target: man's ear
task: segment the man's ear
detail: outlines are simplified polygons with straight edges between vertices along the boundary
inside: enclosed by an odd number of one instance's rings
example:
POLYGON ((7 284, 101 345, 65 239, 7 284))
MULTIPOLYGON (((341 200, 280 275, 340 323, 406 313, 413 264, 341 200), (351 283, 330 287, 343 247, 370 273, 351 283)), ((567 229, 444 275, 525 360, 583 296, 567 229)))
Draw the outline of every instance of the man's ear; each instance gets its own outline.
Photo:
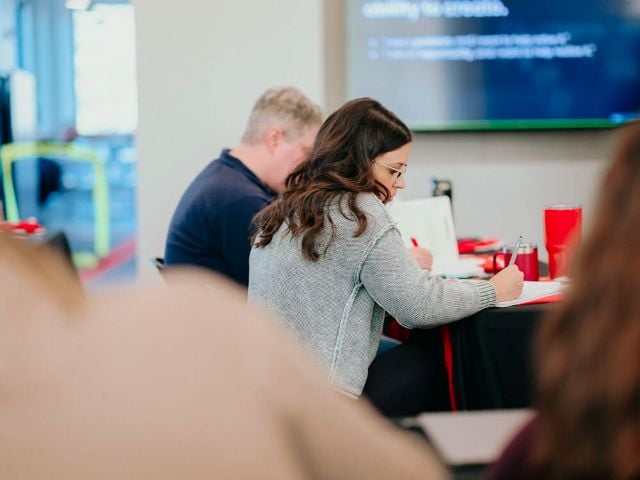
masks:
POLYGON ((269 127, 264 134, 263 141, 269 153, 273 153, 279 145, 284 139, 284 132, 282 128, 274 125, 269 127))

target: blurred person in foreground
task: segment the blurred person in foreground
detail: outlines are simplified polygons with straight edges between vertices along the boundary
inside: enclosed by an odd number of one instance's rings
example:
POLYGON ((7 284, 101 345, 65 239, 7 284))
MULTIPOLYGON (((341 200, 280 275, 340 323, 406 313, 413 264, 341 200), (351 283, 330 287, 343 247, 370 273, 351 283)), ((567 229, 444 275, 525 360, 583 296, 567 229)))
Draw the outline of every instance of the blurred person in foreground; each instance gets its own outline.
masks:
POLYGON ((262 94, 253 107, 240 143, 236 148, 223 150, 218 158, 207 165, 189 186, 183 195, 172 218, 166 242, 164 261, 167 266, 190 265, 205 268, 222 275, 244 286, 248 285, 248 263, 252 230, 252 218, 284 189, 284 179, 308 154, 322 120, 320 108, 294 87, 270 88, 262 94))
POLYGON ((325 368, 328 381, 347 394, 359 396, 364 388, 370 364, 374 358, 380 342, 385 311, 389 312, 401 325, 411 328, 429 328, 457 320, 519 295, 523 285, 523 275, 516 266, 506 268, 489 281, 462 281, 443 279, 420 267, 405 246, 395 223, 385 208, 385 204, 393 199, 398 189, 404 188, 412 140, 411 132, 401 120, 377 101, 369 98, 360 98, 348 102, 328 117, 321 127, 310 155, 287 179, 285 193, 256 217, 256 236, 250 258, 249 299, 269 306, 303 342, 325 368))
POLYGON ((251 478, 278 479, 443 479, 449 476, 425 444, 412 435, 395 429, 363 405, 331 391, 304 353, 271 318, 246 306, 239 291, 208 275, 175 272, 171 287, 83 296, 80 287, 52 257, 35 252, 13 239, 0 235, 0 471, 4 479, 172 479, 251 478), (222 324, 210 312, 225 318, 235 317, 242 321, 222 324), (214 340, 223 334, 229 340, 221 344, 214 340))
POLYGON ((624 140, 602 182, 594 221, 577 257, 571 276, 572 282, 569 293, 558 309, 543 322, 536 348, 538 417, 520 432, 491 471, 489 478, 496 480, 538 479, 543 480, 639 480, 640 473, 640 123, 626 128, 624 140))

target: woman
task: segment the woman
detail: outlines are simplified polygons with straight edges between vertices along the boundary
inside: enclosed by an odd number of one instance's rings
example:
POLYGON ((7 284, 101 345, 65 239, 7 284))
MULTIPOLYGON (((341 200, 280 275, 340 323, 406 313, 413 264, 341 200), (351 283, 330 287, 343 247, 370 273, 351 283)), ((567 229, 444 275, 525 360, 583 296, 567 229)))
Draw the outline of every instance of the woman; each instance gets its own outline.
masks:
POLYGON ((515 267, 505 269, 490 282, 443 280, 420 268, 405 247, 399 233, 384 207, 404 185, 404 177, 411 146, 411 132, 396 116, 373 99, 363 98, 348 102, 330 116, 321 127, 309 158, 288 177, 284 194, 256 217, 257 235, 250 258, 249 298, 267 303, 312 350, 329 371, 329 381, 345 392, 355 396, 360 395, 367 376, 367 368, 375 354, 380 338, 385 310, 406 327, 430 327, 463 318, 500 301, 517 297, 522 289, 522 273, 515 267))
POLYGON ((557 311, 543 322, 537 346, 538 418, 519 434, 494 468, 490 478, 497 479, 593 480, 597 479, 624 480, 640 479, 640 254, 640 125, 636 125, 627 132, 626 140, 604 178, 594 221, 576 261, 571 292, 557 311))

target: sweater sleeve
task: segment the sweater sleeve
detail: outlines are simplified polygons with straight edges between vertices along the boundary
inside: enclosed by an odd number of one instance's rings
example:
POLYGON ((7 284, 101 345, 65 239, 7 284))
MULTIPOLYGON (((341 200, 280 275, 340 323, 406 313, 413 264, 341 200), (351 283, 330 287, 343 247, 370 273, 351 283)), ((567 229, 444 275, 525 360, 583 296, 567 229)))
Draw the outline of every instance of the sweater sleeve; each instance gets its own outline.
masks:
POLYGON ((431 327, 460 319, 496 304, 496 294, 494 286, 485 281, 464 281, 441 278, 433 275, 428 271, 420 269, 417 263, 409 253, 396 229, 390 226, 374 239, 368 253, 361 264, 359 275, 360 280, 373 299, 387 311, 402 325, 409 328, 431 327))

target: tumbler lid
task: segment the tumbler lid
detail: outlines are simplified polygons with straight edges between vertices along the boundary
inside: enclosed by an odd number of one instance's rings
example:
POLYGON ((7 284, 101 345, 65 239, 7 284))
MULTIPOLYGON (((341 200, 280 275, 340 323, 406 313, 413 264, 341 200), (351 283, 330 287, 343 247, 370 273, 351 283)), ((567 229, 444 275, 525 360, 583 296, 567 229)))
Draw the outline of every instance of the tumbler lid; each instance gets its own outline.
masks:
POLYGON ((544 205, 544 210, 569 210, 578 209, 582 208, 582 204, 578 203, 565 203, 563 204, 550 204, 544 205))
MULTIPOLYGON (((537 244, 534 242, 521 242, 518 250, 518 254, 526 254, 533 253, 533 251, 537 249, 537 244)), ((506 245, 502 247, 502 252, 506 253, 510 253, 514 250, 514 245, 506 245)))

